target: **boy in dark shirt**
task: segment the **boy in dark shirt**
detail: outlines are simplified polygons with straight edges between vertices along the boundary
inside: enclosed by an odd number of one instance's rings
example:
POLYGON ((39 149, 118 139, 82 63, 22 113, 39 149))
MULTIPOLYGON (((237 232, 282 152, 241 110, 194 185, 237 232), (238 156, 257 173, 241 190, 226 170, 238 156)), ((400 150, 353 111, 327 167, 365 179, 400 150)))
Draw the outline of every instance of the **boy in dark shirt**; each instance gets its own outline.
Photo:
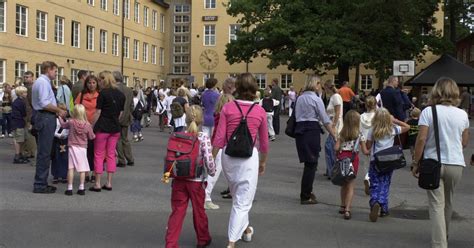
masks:
POLYGON ((11 126, 14 139, 15 156, 13 162, 15 164, 24 164, 30 162, 28 159, 23 157, 20 152, 23 145, 25 141, 25 129, 26 107, 25 100, 27 96, 27 90, 24 86, 20 86, 15 89, 15 92, 18 96, 12 104, 12 116, 11 114, 12 122, 12 126, 11 126))
POLYGON ((413 109, 410 114, 410 118, 407 122, 407 124, 411 126, 410 127, 408 134, 407 146, 410 148, 410 151, 413 158, 414 151, 414 148, 419 130, 418 121, 419 121, 419 117, 421 113, 421 110, 417 108, 413 108, 413 109))

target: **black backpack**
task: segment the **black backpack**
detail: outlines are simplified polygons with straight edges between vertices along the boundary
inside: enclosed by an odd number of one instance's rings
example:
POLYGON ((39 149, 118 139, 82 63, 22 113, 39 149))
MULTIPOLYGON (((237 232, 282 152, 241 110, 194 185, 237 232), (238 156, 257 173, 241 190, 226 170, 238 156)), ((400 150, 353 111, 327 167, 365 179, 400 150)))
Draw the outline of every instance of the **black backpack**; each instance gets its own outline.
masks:
POLYGON ((246 115, 244 116, 242 111, 237 101, 234 101, 241 114, 241 119, 239 124, 232 134, 227 143, 226 149, 225 150, 225 154, 232 157, 247 158, 252 156, 253 152, 254 142, 253 140, 247 124, 247 117, 250 112, 257 103, 252 104, 248 111, 246 115))
POLYGON ((134 109, 132 113, 132 116, 137 120, 141 120, 143 116, 144 112, 144 107, 140 101, 138 101, 138 102, 134 109))
POLYGON ((273 112, 273 99, 271 98, 264 98, 262 101, 262 105, 263 109, 267 112, 273 112))

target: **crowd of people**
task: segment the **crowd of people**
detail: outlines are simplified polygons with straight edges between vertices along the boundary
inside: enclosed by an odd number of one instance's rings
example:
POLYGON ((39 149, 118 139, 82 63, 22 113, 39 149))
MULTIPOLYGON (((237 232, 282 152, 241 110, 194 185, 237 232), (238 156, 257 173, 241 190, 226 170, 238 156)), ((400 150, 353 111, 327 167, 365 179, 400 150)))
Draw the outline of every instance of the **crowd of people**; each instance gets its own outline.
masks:
MULTIPOLYGON (((41 74, 35 81, 31 72, 26 72, 23 81, 14 87, 5 83, 2 95, 2 135, 13 137, 15 153, 13 163, 22 164, 37 156, 33 193, 55 193, 58 188, 49 184, 48 177, 51 170, 52 184, 67 183, 66 196, 74 195, 73 187, 74 171, 79 173, 78 195, 86 195, 85 184, 90 182, 89 192, 111 191, 113 175, 118 167, 135 165, 128 134, 132 132, 133 142, 139 142, 145 139, 141 129, 151 124, 151 115, 157 115, 159 130, 169 129, 170 133, 184 132, 195 135, 200 142, 199 155, 207 172, 195 178, 183 180, 173 179, 171 201, 172 209, 166 235, 166 247, 177 247, 188 201, 192 201, 197 247, 206 247, 212 242, 205 210, 219 209, 212 201, 212 191, 222 171, 229 186, 226 193, 232 200, 228 231, 228 247, 234 247, 238 240, 251 241, 255 230, 250 224, 249 215, 257 188, 258 178, 265 173, 270 141, 274 141, 280 131, 280 112, 295 116, 295 140, 298 159, 304 166, 301 180, 300 201, 302 205, 318 204, 313 184, 320 154, 324 132, 328 133, 324 146, 327 179, 332 179, 334 168, 339 160, 350 157, 355 176, 364 167, 365 192, 369 195, 369 220, 375 222, 381 217, 389 216, 389 195, 393 171, 381 172, 376 169, 375 154, 397 144, 410 150, 412 157, 412 173, 417 178, 420 159, 428 158, 437 159, 431 110, 435 105, 438 110, 440 148, 442 168, 440 188, 428 191, 429 210, 432 223, 432 247, 447 247, 448 230, 452 212, 453 193, 465 167, 463 148, 467 146, 469 135, 469 120, 465 103, 466 91, 461 92, 453 79, 443 78, 437 81, 426 103, 416 105, 416 98, 399 89, 398 77, 391 76, 382 90, 363 97, 353 92, 345 81, 338 90, 332 79, 324 82, 316 75, 310 76, 298 94, 292 86, 288 92, 283 92, 276 78, 261 94, 253 74, 245 73, 222 82, 222 89, 217 89, 218 81, 213 78, 207 79, 203 88, 185 87, 184 81, 176 88, 168 88, 165 84, 155 87, 143 88, 138 82, 131 88, 124 84, 122 74, 118 72, 102 71, 96 77, 82 70, 78 72, 78 83, 72 84, 64 75, 56 88, 53 84, 58 68, 54 62, 46 61, 41 66, 41 74), (238 157, 226 150, 230 141, 242 124, 243 119, 248 127, 252 148, 247 157, 238 157), (359 152, 368 157, 369 164, 360 164, 359 152), (104 169, 107 173, 106 182, 100 183, 104 169)), ((353 177, 341 186, 339 212, 345 220, 351 220, 355 181, 353 177)))

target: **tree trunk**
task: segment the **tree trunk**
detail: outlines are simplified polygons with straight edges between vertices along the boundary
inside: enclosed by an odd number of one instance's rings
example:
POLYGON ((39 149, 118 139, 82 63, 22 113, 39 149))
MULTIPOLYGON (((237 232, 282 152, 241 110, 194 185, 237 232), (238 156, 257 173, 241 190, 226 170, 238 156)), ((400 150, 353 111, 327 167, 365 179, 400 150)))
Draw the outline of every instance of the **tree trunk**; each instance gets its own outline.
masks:
POLYGON ((357 64, 356 67, 355 85, 355 91, 358 92, 360 88, 359 86, 360 82, 360 64, 357 64))
POLYGON ((339 64, 338 67, 338 78, 340 86, 345 81, 349 81, 349 73, 350 65, 348 64, 339 64))

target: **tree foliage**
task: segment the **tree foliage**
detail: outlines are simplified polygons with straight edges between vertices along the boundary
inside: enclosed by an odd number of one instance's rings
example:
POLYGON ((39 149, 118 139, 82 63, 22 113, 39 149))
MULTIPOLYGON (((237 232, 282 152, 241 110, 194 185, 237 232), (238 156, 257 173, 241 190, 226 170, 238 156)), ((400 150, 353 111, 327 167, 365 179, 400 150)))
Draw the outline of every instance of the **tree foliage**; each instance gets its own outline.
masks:
POLYGON ((369 67, 377 70, 378 77, 385 78, 390 70, 393 60, 408 59, 416 59, 420 62, 424 54, 428 51, 439 53, 448 48, 440 32, 433 28, 437 20, 433 16, 438 7, 438 0, 362 0, 358 1, 342 0, 231 0, 227 9, 227 13, 237 18, 242 27, 237 33, 238 39, 227 45, 226 56, 229 63, 251 62, 253 58, 264 57, 269 59, 269 68, 275 68, 283 64, 292 70, 304 71, 309 69, 318 72, 327 69, 339 68, 339 80, 347 80, 350 66, 365 64, 369 67))

